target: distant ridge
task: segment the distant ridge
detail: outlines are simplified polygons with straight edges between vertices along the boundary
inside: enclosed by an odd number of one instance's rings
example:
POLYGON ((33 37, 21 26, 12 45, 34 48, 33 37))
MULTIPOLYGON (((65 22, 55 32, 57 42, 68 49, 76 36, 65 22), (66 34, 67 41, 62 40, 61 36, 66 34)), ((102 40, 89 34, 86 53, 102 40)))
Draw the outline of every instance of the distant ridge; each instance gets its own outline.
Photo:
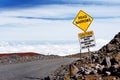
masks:
POLYGON ((70 55, 65 56, 65 57, 69 57, 70 59, 70 57, 75 58, 79 58, 81 57, 79 56, 84 57, 88 55, 90 54, 87 52, 83 52, 85 53, 78 53, 70 55))
POLYGON ((19 52, 17 53, 8 53, 0 54, 0 57, 7 56, 8 57, 13 55, 17 55, 21 57, 26 56, 34 56, 41 55, 43 54, 39 54, 34 52, 19 52))

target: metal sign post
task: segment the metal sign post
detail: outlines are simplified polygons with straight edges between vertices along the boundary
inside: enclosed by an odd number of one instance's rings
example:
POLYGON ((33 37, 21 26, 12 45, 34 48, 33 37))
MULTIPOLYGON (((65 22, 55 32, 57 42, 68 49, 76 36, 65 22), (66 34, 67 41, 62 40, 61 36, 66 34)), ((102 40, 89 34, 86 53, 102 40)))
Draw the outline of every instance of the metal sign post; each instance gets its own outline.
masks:
POLYGON ((90 63, 92 63, 91 55, 90 48, 88 48, 88 52, 90 57, 90 63))
MULTIPOLYGON (((89 31, 87 32, 79 33, 78 35, 80 46, 80 51, 81 53, 81 49, 86 49, 87 47, 90 58, 90 62, 92 63, 91 56, 90 47, 91 47, 95 46, 95 42, 94 33, 93 31, 89 31)), ((80 56, 81 58, 81 54, 80 52, 80 56)))
MULTIPOLYGON (((81 54, 82 52, 81 45, 80 47, 80 60, 82 58, 81 54)), ((80 39, 78 37, 79 42, 79 46, 81 44, 80 41, 80 39)))
POLYGON ((92 22, 93 21, 93 17, 92 17, 85 12, 81 10, 79 12, 73 21, 73 24, 85 32, 81 33, 78 34, 78 35, 80 46, 80 59, 81 57, 81 50, 84 49, 88 48, 88 52, 90 55, 90 60, 91 58, 91 53, 89 48, 95 46, 95 39, 93 35, 94 35, 93 31, 88 31, 87 33, 87 30, 92 22))

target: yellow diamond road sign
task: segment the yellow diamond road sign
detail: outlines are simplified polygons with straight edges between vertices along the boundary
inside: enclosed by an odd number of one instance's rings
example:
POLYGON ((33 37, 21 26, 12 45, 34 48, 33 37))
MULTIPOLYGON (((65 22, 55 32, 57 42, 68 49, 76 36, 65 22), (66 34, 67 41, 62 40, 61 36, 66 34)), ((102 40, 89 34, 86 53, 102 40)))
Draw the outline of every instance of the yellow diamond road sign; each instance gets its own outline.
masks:
POLYGON ((77 27, 81 29, 85 32, 86 32, 90 24, 92 23, 93 19, 91 16, 84 12, 85 11, 80 10, 73 22, 73 24, 77 26, 77 27))

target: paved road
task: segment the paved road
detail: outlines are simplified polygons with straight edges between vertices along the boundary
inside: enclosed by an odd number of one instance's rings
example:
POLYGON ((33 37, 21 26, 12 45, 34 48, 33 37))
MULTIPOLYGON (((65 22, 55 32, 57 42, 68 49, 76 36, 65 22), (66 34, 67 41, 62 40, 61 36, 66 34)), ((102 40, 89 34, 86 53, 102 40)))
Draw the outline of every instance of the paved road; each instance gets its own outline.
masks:
POLYGON ((40 80, 42 78, 47 76, 59 67, 61 66, 59 65, 64 65, 70 63, 75 60, 77 59, 74 58, 61 58, 63 59, 58 59, 44 60, 32 62, 24 63, 16 64, 8 65, 0 66, 0 80, 40 80))

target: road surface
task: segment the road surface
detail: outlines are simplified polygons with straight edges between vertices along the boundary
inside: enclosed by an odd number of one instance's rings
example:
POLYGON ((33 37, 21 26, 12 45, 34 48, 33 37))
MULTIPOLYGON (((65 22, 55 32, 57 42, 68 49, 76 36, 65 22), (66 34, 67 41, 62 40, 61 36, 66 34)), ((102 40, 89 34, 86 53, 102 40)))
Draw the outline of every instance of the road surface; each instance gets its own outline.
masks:
POLYGON ((42 80, 40 79, 47 76, 54 71, 59 67, 62 65, 68 64, 74 61, 75 60, 77 59, 73 58, 61 58, 59 59, 43 60, 31 62, 25 63, 13 64, 0 66, 0 80, 42 80))

